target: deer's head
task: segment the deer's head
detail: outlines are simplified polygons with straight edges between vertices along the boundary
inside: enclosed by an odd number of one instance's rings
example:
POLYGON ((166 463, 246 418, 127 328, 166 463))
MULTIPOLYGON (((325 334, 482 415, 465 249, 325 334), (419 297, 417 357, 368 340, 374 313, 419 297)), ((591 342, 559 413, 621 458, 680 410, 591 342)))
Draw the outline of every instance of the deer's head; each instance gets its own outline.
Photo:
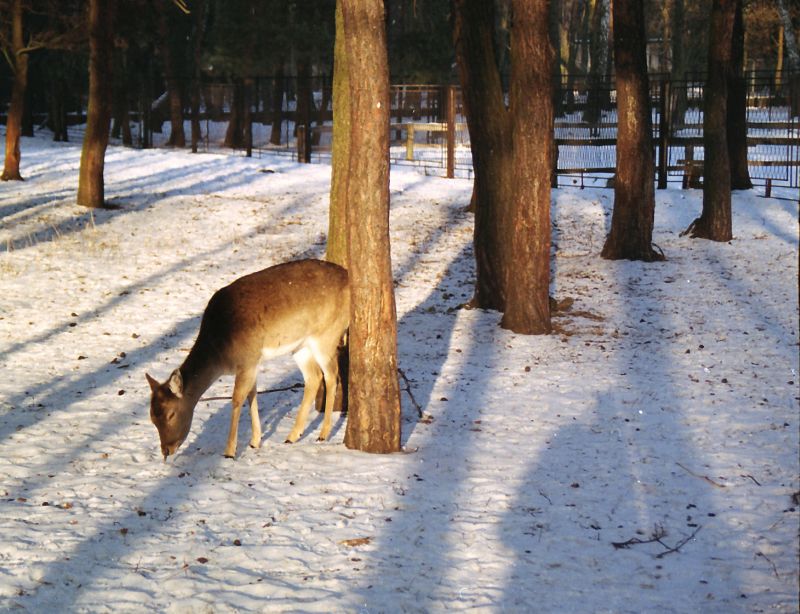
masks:
POLYGON ((180 370, 176 369, 167 381, 162 384, 146 373, 146 377, 152 392, 151 397, 150 418, 158 431, 161 445, 161 449, 165 462, 169 455, 175 454, 178 449, 188 435, 191 425, 193 412, 192 407, 188 407, 184 393, 183 381, 180 370))

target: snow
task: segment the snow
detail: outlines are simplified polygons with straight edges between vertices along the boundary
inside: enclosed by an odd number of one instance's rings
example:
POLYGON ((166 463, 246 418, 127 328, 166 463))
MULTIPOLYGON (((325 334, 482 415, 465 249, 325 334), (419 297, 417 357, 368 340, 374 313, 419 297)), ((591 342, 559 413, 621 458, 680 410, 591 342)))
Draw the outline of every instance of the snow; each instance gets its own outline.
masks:
MULTIPOLYGON (((423 176, 408 168, 392 168, 392 234, 404 410, 404 453, 377 457, 343 447, 344 421, 338 417, 331 442, 315 442, 322 418, 315 416, 298 444, 284 445, 301 395, 297 389, 260 395, 263 447, 248 449, 249 417, 243 411, 238 459, 223 459, 230 402, 213 399, 200 402, 189 439, 170 462, 162 462, 155 428, 149 423, 147 372, 162 380, 185 358, 210 294, 239 276, 282 261, 324 254, 330 168, 266 156, 257 158, 111 147, 106 158, 106 195, 117 209, 90 212, 74 205, 80 145, 23 139, 23 182, 0 186, 0 611, 172 612, 388 612, 462 610, 525 612, 796 612, 798 608, 798 428, 798 201, 766 199, 749 190, 733 195, 735 240, 724 245, 678 236, 702 208, 699 190, 657 191, 655 240, 669 259, 664 263, 608 262, 597 257, 609 224, 613 191, 562 187, 553 193, 554 247, 553 294, 575 302, 555 316, 556 334, 524 338, 498 328, 499 314, 459 308, 472 296, 470 181, 423 176)), ((263 364, 258 389, 282 388, 302 380, 290 357, 263 364)), ((229 397, 233 378, 222 378, 205 396, 229 397)))

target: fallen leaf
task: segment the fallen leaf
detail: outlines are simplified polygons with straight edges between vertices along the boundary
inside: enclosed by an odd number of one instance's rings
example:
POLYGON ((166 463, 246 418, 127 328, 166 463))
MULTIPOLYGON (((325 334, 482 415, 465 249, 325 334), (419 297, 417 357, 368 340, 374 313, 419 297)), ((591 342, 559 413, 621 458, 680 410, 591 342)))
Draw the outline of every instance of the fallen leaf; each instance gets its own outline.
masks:
POLYGON ((356 538, 343 540, 338 543, 348 547, 356 547, 366 545, 371 543, 371 537, 364 537, 360 538, 356 538))

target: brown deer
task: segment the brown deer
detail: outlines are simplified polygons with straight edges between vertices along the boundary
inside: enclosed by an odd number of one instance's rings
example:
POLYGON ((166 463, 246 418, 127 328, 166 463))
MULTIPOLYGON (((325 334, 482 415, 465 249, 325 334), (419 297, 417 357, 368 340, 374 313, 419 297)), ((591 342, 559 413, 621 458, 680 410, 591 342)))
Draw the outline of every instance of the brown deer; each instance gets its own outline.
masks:
POLYGON ((186 360, 163 384, 145 374, 152 390, 150 416, 158 431, 164 460, 176 452, 189 433, 195 407, 202 394, 222 375, 235 374, 230 428, 224 455, 234 459, 237 447, 237 433, 240 411, 246 398, 249 402, 252 427, 251 447, 258 448, 261 442, 261 428, 256 399, 256 370, 261 359, 292 354, 304 377, 304 394, 294 426, 287 438, 287 443, 295 443, 304 431, 309 410, 324 377, 326 392, 324 418, 319 440, 326 440, 330 434, 338 374, 337 347, 349 325, 349 292, 347 271, 340 266, 322 261, 309 259, 280 264, 243 277, 216 292, 209 301, 203 315, 198 336, 186 360))

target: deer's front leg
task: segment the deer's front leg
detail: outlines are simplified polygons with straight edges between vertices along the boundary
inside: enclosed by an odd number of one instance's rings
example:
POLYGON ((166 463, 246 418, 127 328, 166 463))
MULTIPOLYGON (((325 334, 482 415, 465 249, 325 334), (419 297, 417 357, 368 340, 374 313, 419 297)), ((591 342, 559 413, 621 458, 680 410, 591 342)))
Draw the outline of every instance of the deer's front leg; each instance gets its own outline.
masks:
POLYGON ((228 458, 235 458, 237 446, 238 430, 238 424, 242 405, 253 389, 256 377, 255 368, 248 371, 237 373, 232 398, 232 410, 229 434, 224 454, 228 458))

